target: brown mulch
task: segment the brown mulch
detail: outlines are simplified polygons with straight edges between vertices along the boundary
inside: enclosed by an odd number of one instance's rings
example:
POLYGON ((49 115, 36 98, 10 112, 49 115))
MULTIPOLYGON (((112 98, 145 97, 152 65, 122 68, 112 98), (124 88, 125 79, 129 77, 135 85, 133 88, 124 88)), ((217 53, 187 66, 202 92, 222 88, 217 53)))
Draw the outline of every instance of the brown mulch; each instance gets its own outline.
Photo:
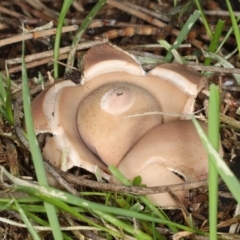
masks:
MULTIPOLYGON (((159 39, 166 39, 170 44, 174 42, 180 28, 196 8, 193 1, 177 1, 181 8, 172 8, 173 1, 163 0, 161 5, 158 1, 140 0, 132 0, 124 1, 109 0, 107 4, 101 9, 82 37, 81 43, 89 43, 86 49, 78 50, 75 62, 75 67, 79 67, 79 61, 87 49, 96 41, 101 41, 107 38, 113 43, 138 56, 165 56, 167 52, 161 48, 150 47, 146 49, 139 45, 150 44, 156 44, 159 39)), ((29 39, 25 41, 25 52, 30 88, 34 89, 40 72, 47 83, 48 79, 48 72, 52 72, 53 66, 54 31, 45 32, 40 36, 36 33, 32 32, 35 28, 40 27, 52 21, 54 29, 57 25, 58 17, 63 1, 39 0, 34 1, 28 0, 13 0, 7 1, 1 0, 0 5, 0 71, 6 75, 6 68, 15 85, 12 86, 13 102, 21 92, 21 70, 22 38, 15 38, 22 34, 23 28, 28 31, 29 39)), ((239 161, 240 157, 239 126, 239 116, 235 111, 240 107, 239 96, 240 88, 236 83, 231 73, 216 71, 208 81, 221 85, 221 110, 223 114, 221 135, 224 152, 224 159, 236 175, 240 178, 240 166, 239 161), (230 123, 226 117, 231 118, 230 123), (225 85, 227 81, 231 85, 225 85)), ((4 120, 0 118, 0 157, 1 165, 5 166, 15 177, 26 176, 35 178, 31 158, 28 151, 17 137, 12 127, 7 124, 4 120)), ((76 0, 67 13, 65 31, 62 35, 59 62, 66 63, 68 50, 63 49, 70 46, 77 28, 95 4, 96 0, 76 0)), ((194 56, 201 64, 204 60, 201 49, 209 47, 209 40, 202 23, 198 21, 193 27, 184 43, 190 44, 190 47, 179 48, 179 53, 183 56, 194 56)), ((220 184, 219 197, 218 224, 223 224, 219 231, 228 232, 230 224, 228 220, 233 218, 236 203, 224 184, 220 184)), ((208 209, 208 200, 207 191, 193 191, 192 203, 188 210, 192 214, 195 224, 198 228, 207 229, 208 209)), ((224 35, 231 26, 231 22, 226 10, 225 1, 201 1, 202 8, 206 11, 206 16, 213 30, 219 18, 225 21, 224 35)), ((0 235, 6 235, 6 239, 32 239, 25 229, 0 222, 0 235)), ((230 36, 221 52, 225 56, 236 48, 236 42, 234 36, 230 36)), ((1 211, 0 217, 22 222, 19 215, 12 211, 1 211)), ((184 223, 182 211, 167 211, 172 221, 184 223)), ((80 72, 76 71, 70 75, 64 74, 64 65, 61 65, 59 72, 61 78, 79 79, 80 72)), ((196 108, 201 108, 206 98, 204 92, 199 94, 196 108)), ((240 67, 238 55, 234 54, 229 60, 236 68, 240 67)), ((231 1, 234 11, 240 11, 240 3, 236 1, 231 1)), ((149 69, 157 64, 144 64, 145 69, 149 69)), ((48 234, 42 235, 42 239, 52 239, 48 234)))

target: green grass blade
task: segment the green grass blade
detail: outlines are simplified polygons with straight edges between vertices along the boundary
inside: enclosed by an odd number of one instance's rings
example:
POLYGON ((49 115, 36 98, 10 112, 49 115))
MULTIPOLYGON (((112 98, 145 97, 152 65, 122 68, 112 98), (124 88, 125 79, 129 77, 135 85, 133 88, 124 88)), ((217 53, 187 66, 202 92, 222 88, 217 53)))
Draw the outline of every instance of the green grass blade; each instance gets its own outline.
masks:
POLYGON ((4 85, 2 73, 0 73, 0 100, 3 107, 5 107, 6 97, 6 91, 4 85))
POLYGON ((9 119, 7 114, 4 108, 0 106, 0 115, 2 115, 10 124, 10 119, 9 119))
POLYGON ((58 21, 57 31, 56 34, 54 48, 54 78, 57 79, 58 79, 58 63, 59 51, 61 36, 62 28, 66 14, 67 14, 68 10, 72 4, 73 0, 64 0, 63 3, 63 4, 58 21))
POLYGON ((189 17, 187 21, 182 28, 175 41, 172 46, 170 51, 168 53, 164 59, 166 62, 170 62, 171 61, 173 56, 171 52, 172 49, 177 49, 182 43, 186 38, 190 30, 196 21, 199 17, 200 16, 200 12, 196 10, 195 10, 193 14, 189 17))
MULTIPOLYGON (((224 67, 229 68, 234 68, 234 66, 228 61, 224 58, 220 56, 217 54, 209 52, 207 52, 203 50, 202 51, 205 57, 209 57, 216 60, 217 62, 218 60, 218 63, 224 67)), ((240 74, 236 74, 234 73, 232 74, 238 83, 239 85, 240 83, 240 74)))
MULTIPOLYGON (((82 23, 75 36, 72 43, 69 56, 68 55, 67 65, 69 66, 73 66, 74 61, 75 57, 76 49, 77 49, 77 45, 83 34, 92 20, 99 11, 103 6, 106 2, 106 0, 99 0, 93 8, 85 18, 82 23)), ((66 71, 69 71, 69 68, 67 68, 66 71)))
MULTIPOLYGON (((33 221, 39 225, 45 226, 49 227, 49 222, 46 221, 40 218, 36 213, 46 213, 46 211, 41 211, 46 208, 45 207, 41 205, 33 205, 29 205, 29 201, 32 204, 32 200, 35 201, 41 202, 43 201, 38 198, 34 197, 31 197, 27 198, 21 198, 16 200, 19 205, 21 202, 25 202, 28 204, 26 205, 22 205, 21 203, 20 207, 23 211, 26 216, 33 221), (31 213, 31 212, 35 212, 35 214, 31 213), (29 211, 27 210, 30 210, 30 213, 29 211)), ((16 204, 11 204, 11 206, 9 207, 5 207, 6 210, 11 210, 18 211, 18 209, 16 206, 16 204)), ((65 234, 63 232, 64 239, 67 240, 72 240, 72 238, 70 238, 65 234)), ((5 199, 6 204, 7 203, 9 203, 13 200, 11 199, 5 199)), ((5 209, 2 206, 1 210, 5 209)), ((0 204, 1 206, 1 202, 0 204)), ((43 214, 42 216, 44 216, 43 214)))
POLYGON ((120 229, 124 230, 128 233, 132 234, 136 239, 148 240, 152 240, 152 238, 138 229, 133 227, 129 224, 127 224, 110 214, 105 213, 101 212, 103 211, 93 210, 93 212, 106 221, 107 221, 116 226, 120 229))
MULTIPOLYGON (((149 199, 145 196, 138 196, 139 200, 143 202, 153 213, 154 214, 160 218, 165 220, 168 221, 169 221, 169 219, 165 213, 160 209, 160 210, 153 205, 149 199)), ((117 168, 111 165, 109 166, 109 170, 115 178, 123 184, 123 185, 128 186, 132 186, 132 184, 117 168)), ((177 228, 170 226, 169 225, 170 229, 174 232, 176 232, 178 231, 177 228)))
MULTIPOLYGON (((43 220, 39 217, 33 214, 26 211, 25 210, 25 214, 35 222, 43 226, 49 226, 49 223, 48 222, 43 220)), ((67 236, 67 235, 63 233, 63 236, 65 240, 71 240, 73 239, 67 236)))
POLYGON ((4 83, 2 74, 0 72, 0 113, 10 125, 13 125, 14 120, 13 113, 12 105, 11 92, 11 81, 9 77, 7 77, 6 83, 6 87, 4 83))
MULTIPOLYGON (((41 154, 35 134, 32 117, 31 111, 31 107, 30 96, 28 85, 28 80, 25 61, 24 57, 25 47, 24 42, 23 40, 22 47, 22 78, 23 84, 22 82, 23 94, 23 100, 24 114, 27 132, 27 135, 31 152, 36 173, 39 184, 42 185, 47 186, 48 184, 45 171, 43 164, 43 160, 41 154)), ((54 238, 59 240, 63 239, 55 207, 48 203, 46 202, 44 203, 48 217, 49 222, 53 232, 54 238)))
MULTIPOLYGON (((218 20, 218 22, 216 26, 215 33, 214 31, 213 37, 209 46, 208 51, 209 52, 215 52, 219 44, 219 40, 221 36, 223 28, 224 28, 225 22, 226 21, 218 20)), ((206 58, 204 62, 204 65, 209 66, 211 62, 211 58, 206 58)))
POLYGON ((230 191, 238 203, 239 205, 240 203, 240 196, 239 191, 240 187, 240 183, 238 180, 224 161, 219 155, 219 154, 212 145, 210 141, 207 137, 203 130, 195 118, 192 118, 193 122, 202 141, 210 156, 211 156, 210 160, 217 170, 219 174, 228 187, 230 191))
POLYGON ((12 105, 11 90, 11 81, 9 77, 7 77, 7 82, 6 97, 6 113, 8 117, 9 121, 9 122, 12 126, 14 123, 14 119, 12 105))
POLYGON ((26 215, 21 207, 15 199, 15 204, 17 209, 21 216, 23 221, 27 227, 28 230, 32 236, 34 240, 41 240, 41 239, 37 233, 33 226, 26 215))
MULTIPOLYGON (((218 196, 218 173, 213 163, 214 162, 214 158, 210 155, 209 156, 209 172, 208 176, 209 188, 209 215, 210 235, 210 239, 212 240, 216 240, 217 238, 217 226, 218 196)), ((218 151, 219 149, 219 137, 220 139, 219 130, 219 113, 220 109, 219 88, 216 86, 212 84, 210 87, 209 111, 208 118, 208 137, 214 148, 218 151)))
MULTIPOLYGON (((177 63, 182 64, 186 64, 186 62, 184 58, 178 53, 176 49, 172 49, 172 46, 165 40, 160 40, 158 41, 160 45, 168 51, 168 53, 171 53, 174 58, 177 62, 177 63)), ((166 61, 164 60, 163 60, 164 62, 166 61)))
POLYGON ((57 189, 52 188, 48 186, 42 186, 36 185, 14 177, 9 172, 8 173, 4 167, 0 166, 0 173, 9 180, 12 184, 12 189, 22 191, 27 193, 42 200, 55 205, 60 209, 65 210, 71 209, 70 214, 73 210, 72 207, 68 208, 69 206, 63 203, 71 204, 71 206, 76 206, 88 210, 88 209, 95 210, 120 216, 123 216, 157 223, 175 227, 182 230, 192 232, 203 235, 206 235, 206 233, 202 231, 195 229, 190 228, 179 224, 156 217, 152 217, 146 214, 136 212, 129 210, 113 207, 108 206, 83 199, 57 189))
POLYGON ((199 0, 195 0, 196 5, 201 14, 201 17, 206 30, 207 34, 210 40, 211 38, 212 40, 212 32, 207 20, 205 16, 200 3, 199 0))
MULTIPOLYGON (((219 46, 216 52, 216 53, 220 51, 220 48, 221 50, 223 46, 226 42, 228 38, 229 38, 233 31, 233 27, 230 27, 230 28, 227 33, 224 37, 219 46)), ((236 20, 237 22, 237 24, 240 20, 240 16, 238 16, 236 20)))
POLYGON ((230 16, 233 28, 233 29, 235 36, 237 44, 237 46, 239 54, 240 56, 240 31, 238 27, 237 21, 234 15, 234 12, 233 11, 230 3, 229 0, 226 0, 226 3, 230 16))

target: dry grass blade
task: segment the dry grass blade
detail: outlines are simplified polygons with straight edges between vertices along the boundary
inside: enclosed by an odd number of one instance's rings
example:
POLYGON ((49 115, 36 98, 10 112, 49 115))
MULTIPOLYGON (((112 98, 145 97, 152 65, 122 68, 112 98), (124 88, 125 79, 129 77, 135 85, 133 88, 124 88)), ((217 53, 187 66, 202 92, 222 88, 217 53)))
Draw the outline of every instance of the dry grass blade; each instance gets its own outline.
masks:
MULTIPOLYGON (((26 34, 24 34, 24 37, 21 35, 13 37, 6 39, 0 40, 0 47, 10 44, 18 42, 21 42, 22 40, 35 39, 42 37, 46 37, 47 36, 56 34, 56 28, 51 29, 42 31, 38 31, 26 34)), ((76 31, 78 27, 77 25, 72 25, 74 26, 69 26, 63 27, 62 32, 62 33, 67 32, 76 31)))

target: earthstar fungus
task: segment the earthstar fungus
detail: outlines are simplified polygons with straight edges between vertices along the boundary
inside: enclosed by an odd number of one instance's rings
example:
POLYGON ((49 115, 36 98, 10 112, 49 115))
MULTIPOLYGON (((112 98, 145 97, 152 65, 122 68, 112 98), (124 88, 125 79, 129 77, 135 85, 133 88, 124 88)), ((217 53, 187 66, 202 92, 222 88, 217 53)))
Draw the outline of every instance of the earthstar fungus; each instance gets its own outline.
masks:
MULTIPOLYGON (((156 112, 176 113, 177 114, 192 114, 196 96, 206 83, 206 79, 197 72, 184 66, 176 64, 163 64, 146 73, 132 55, 110 44, 104 44, 93 47, 87 51, 82 64, 83 70, 81 84, 77 85, 69 80, 55 83, 40 93, 32 102, 32 109, 36 134, 45 133, 51 133, 53 137, 48 137, 43 152, 44 157, 54 165, 65 171, 74 166, 81 167, 95 174, 96 166, 102 170, 103 177, 109 180, 110 176, 107 169, 107 165, 112 164, 116 166, 131 180, 137 175, 142 175, 143 182, 149 186, 164 185, 207 178, 207 155, 199 140, 195 130, 190 121, 178 116, 157 114, 156 112), (175 173, 182 175, 184 180, 178 177, 175 173), (65 153, 65 161, 60 160, 65 153), (193 167, 189 167, 192 163, 193 167)), ((167 194, 149 196, 156 205, 167 206, 176 206, 167 194)), ((176 193, 182 201, 186 203, 187 192, 176 193)))
MULTIPOLYGON (((169 184, 173 184, 196 181, 207 179, 208 170, 207 172, 208 157, 195 128, 191 121, 187 120, 176 120, 165 124, 159 125, 147 133, 131 150, 118 165, 118 169, 131 180, 136 176, 140 175, 142 178, 142 182, 148 186, 159 186, 169 184)), ((158 206, 161 200, 161 206, 173 206, 176 204, 168 193, 162 193, 160 194, 148 195, 152 202, 158 206)), ((175 193, 183 203, 188 203, 188 191, 180 191, 175 193)), ((201 123, 202 128, 206 131, 206 125, 201 123)), ((115 179, 111 180, 115 183, 115 179)))

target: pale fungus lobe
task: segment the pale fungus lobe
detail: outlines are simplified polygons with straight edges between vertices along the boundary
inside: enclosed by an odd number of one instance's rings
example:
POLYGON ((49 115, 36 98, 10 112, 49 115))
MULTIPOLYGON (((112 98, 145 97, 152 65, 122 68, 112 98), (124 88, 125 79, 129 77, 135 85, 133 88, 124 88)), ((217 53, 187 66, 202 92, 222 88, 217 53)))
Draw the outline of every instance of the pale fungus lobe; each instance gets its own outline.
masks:
MULTIPOLYGON (((106 166, 84 143, 78 132, 76 121, 76 117, 79 104, 79 92, 81 95, 81 88, 78 88, 72 81, 63 81, 56 83, 40 93, 32 102, 32 111, 35 130, 37 134, 42 133, 50 133, 54 136, 47 137, 45 145, 43 149, 43 156, 55 166, 60 168, 65 171, 66 171, 74 166, 78 166, 94 173, 96 166, 98 166, 105 171, 107 170, 106 166), (71 94, 65 95, 65 90, 68 89, 71 94)), ((107 179, 107 175, 105 175, 107 179)))
MULTIPOLYGON (((157 186, 173 184, 203 180, 207 180, 208 168, 208 155, 191 120, 176 120, 178 121, 171 122, 157 126, 150 131, 131 149, 118 166, 118 169, 131 180, 138 175, 142 177, 142 183, 148 186, 157 186)), ((168 193, 148 195, 154 204, 164 207, 176 206, 177 205, 168 193)), ((174 192, 185 205, 188 201, 188 191, 174 192)), ((206 124, 200 123, 203 129, 206 131, 206 124)), ((116 182, 113 178, 112 182, 116 182)))
MULTIPOLYGON (((127 82, 138 86, 148 91, 161 105, 162 112, 177 114, 187 114, 192 113, 196 96, 206 83, 206 78, 196 71, 182 65, 176 64, 163 64, 156 67, 147 73, 143 71, 141 65, 129 54, 116 47, 104 43, 103 45, 94 47, 89 50, 85 56, 82 66, 84 71, 83 72, 82 82, 84 86, 89 87, 90 91, 94 88, 100 86, 104 83, 105 84, 117 82, 127 82)), ((166 122, 175 120, 180 118, 175 116, 167 114, 163 116, 163 121, 166 122)), ((181 117, 182 119, 187 117, 181 117)))
MULTIPOLYGON (((32 102, 32 110, 36 134, 43 133, 50 133, 43 149, 43 155, 48 161, 65 171, 74 166, 80 167, 94 173, 98 166, 104 178, 109 179, 108 165, 112 164, 118 167, 131 180, 137 175, 142 175, 143 183, 151 186, 173 184, 205 178, 207 172, 205 152, 190 122, 178 120, 186 118, 186 114, 192 114, 196 96, 206 83, 206 79, 197 72, 181 65, 173 64, 163 64, 146 73, 132 55, 110 44, 103 44, 90 48, 85 55, 82 65, 83 71, 79 86, 69 80, 55 83, 40 93, 32 102), (197 166, 196 160, 202 163, 197 166), (182 179, 176 173, 182 174, 182 179)), ((158 205, 167 206, 166 202, 175 207, 174 203, 169 200, 157 201, 158 195, 152 200, 158 205)), ((185 203, 186 192, 181 192, 177 195, 185 203)), ((169 195, 165 194, 163 199, 170 199, 169 195)))

